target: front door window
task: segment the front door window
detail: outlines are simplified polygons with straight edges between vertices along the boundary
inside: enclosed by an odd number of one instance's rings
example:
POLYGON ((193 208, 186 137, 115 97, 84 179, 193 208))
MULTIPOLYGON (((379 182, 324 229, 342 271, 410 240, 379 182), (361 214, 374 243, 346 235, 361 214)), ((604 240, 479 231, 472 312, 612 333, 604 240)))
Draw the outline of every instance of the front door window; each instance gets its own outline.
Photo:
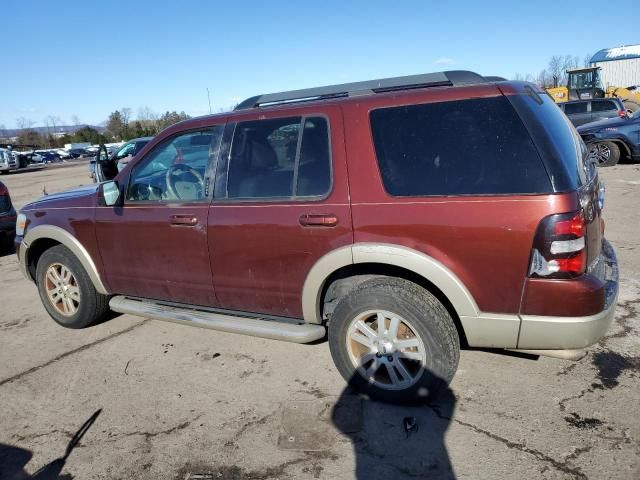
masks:
POLYGON ((221 137, 222 127, 190 132, 171 138, 160 144, 153 150, 147 154, 140 164, 135 167, 130 180, 126 198, 127 202, 148 201, 170 202, 179 201, 198 201, 204 199, 207 195, 207 171, 209 160, 218 150, 221 137))

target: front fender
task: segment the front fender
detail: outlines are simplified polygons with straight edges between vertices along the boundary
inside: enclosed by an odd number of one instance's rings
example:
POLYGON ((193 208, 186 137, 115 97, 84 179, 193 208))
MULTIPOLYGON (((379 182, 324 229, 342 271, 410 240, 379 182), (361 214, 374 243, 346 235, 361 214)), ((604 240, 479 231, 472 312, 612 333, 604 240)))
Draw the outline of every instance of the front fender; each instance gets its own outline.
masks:
POLYGON ((104 285, 96 267, 95 263, 89 253, 81 243, 71 234, 67 231, 59 227, 51 225, 40 225, 29 229, 21 243, 18 253, 21 270, 26 277, 32 281, 36 280, 29 274, 29 253, 30 247, 34 246, 38 241, 45 239, 53 240, 67 247, 78 259, 86 271, 98 293, 105 295, 109 293, 104 285))

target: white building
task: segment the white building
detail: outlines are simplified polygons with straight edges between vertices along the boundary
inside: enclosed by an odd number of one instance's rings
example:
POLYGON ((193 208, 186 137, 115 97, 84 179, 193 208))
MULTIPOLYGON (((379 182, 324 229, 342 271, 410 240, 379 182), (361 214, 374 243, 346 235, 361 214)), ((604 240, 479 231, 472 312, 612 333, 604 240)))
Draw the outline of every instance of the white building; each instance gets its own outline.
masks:
POLYGON ((590 62, 592 66, 596 66, 601 68, 600 73, 603 85, 605 88, 609 86, 620 87, 640 86, 640 45, 625 46, 600 50, 591 58, 590 62))

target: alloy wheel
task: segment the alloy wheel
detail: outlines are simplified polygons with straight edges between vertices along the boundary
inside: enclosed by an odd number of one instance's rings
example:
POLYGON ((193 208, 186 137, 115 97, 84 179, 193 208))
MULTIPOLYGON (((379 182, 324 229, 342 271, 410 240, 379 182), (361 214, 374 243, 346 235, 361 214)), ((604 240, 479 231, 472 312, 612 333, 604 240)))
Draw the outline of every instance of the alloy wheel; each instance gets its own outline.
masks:
POLYGON ((610 159, 611 155, 611 150, 606 144, 602 143, 597 143, 591 147, 590 152, 590 157, 595 160, 596 160, 598 164, 602 164, 606 162, 610 159))
POLYGON ((78 310, 80 303, 80 289, 76 279, 69 268, 59 263, 53 263, 47 269, 45 275, 45 287, 49 301, 54 308, 61 314, 68 317, 73 316, 78 310))
POLYGON ((346 339, 349 356, 354 366, 361 375, 371 384, 383 389, 392 390, 401 390, 409 388, 417 382, 424 371, 423 367, 426 361, 426 349, 415 328, 405 319, 398 315, 391 312, 380 310, 373 310, 362 313, 352 320, 348 330, 346 339))

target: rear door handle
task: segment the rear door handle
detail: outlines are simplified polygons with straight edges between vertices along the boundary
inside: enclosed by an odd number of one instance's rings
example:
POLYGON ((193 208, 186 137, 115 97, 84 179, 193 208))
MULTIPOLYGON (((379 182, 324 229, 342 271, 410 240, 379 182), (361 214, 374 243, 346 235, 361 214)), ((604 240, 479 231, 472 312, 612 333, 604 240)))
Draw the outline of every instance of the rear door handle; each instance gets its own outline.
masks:
POLYGON ((322 226, 320 227, 333 227, 337 226, 338 222, 338 217, 334 214, 304 214, 300 216, 299 223, 304 227, 322 226))
POLYGON ((181 226, 196 226, 198 223, 198 218, 193 215, 171 215, 168 222, 172 225, 181 226))

